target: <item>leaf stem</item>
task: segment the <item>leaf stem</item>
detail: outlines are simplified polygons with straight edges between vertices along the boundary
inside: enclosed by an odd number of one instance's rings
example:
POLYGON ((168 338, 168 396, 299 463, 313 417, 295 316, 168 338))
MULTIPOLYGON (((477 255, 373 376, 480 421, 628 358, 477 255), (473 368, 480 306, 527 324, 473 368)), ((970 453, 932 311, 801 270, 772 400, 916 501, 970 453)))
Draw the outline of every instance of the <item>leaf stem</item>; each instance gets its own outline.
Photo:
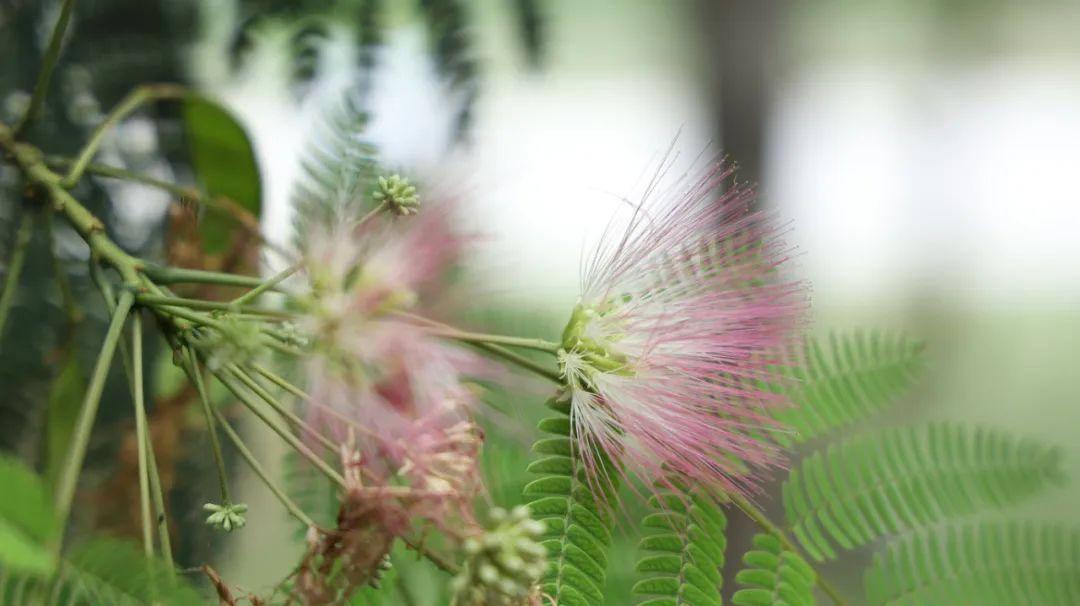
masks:
POLYGON ((69 23, 75 0, 64 0, 56 23, 53 29, 40 72, 36 81, 31 100, 26 112, 15 128, 16 136, 21 135, 25 129, 37 118, 46 97, 50 81, 62 48, 63 39, 69 23))
POLYGON ((33 216, 28 209, 24 209, 23 214, 16 232, 15 240, 4 283, 3 291, 0 295, 0 338, 2 338, 4 329, 18 286, 19 279, 25 262, 26 254, 32 236, 33 222, 33 216))
POLYGON ((56 513, 61 527, 65 526, 68 518, 78 478, 82 468, 101 396, 115 350, 120 339, 123 325, 134 302, 133 293, 124 290, 121 294, 114 312, 87 388, 72 438, 72 444, 61 469, 55 497, 56 513))
POLYGON ((182 98, 186 93, 186 89, 182 86, 171 84, 149 84, 139 86, 129 93, 106 117, 94 130, 87 142, 76 157, 69 171, 59 183, 66 189, 73 187, 81 178, 87 166, 103 143, 105 135, 121 121, 143 104, 155 100, 182 98))
MULTIPOLYGON (((781 527, 770 520, 765 513, 752 504, 745 496, 733 493, 728 495, 732 503, 746 515, 763 531, 776 537, 787 550, 800 555, 804 560, 808 560, 805 554, 787 535, 781 527)), ((817 574, 817 585, 832 601, 837 606, 845 606, 846 602, 836 589, 825 578, 817 574)))

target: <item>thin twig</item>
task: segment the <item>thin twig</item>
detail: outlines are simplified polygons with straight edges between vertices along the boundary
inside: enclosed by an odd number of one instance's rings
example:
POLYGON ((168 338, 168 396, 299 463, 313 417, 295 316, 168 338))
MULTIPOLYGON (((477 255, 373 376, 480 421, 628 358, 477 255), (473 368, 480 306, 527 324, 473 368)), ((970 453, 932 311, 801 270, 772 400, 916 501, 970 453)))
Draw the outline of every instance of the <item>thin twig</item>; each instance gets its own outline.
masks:
POLYGON ((16 233, 15 241, 4 282, 3 292, 0 296, 0 338, 2 338, 4 329, 18 286, 19 279, 25 262, 26 252, 32 236, 33 215, 25 208, 16 233))
POLYGON ((186 363, 183 368, 195 386, 200 399, 211 444, 212 452, 216 465, 220 491, 222 499, 225 504, 231 504, 224 459, 216 429, 212 407, 194 349, 190 347, 185 347, 186 363))
POLYGON ((183 98, 187 93, 184 87, 173 84, 148 84, 137 87, 124 98, 106 117, 94 130, 87 142, 76 157, 69 171, 63 178, 60 183, 63 188, 70 189, 80 180, 85 169, 102 145, 106 134, 122 120, 143 104, 155 100, 183 98))
POLYGON ((245 371, 234 364, 229 366, 230 372, 281 416, 298 431, 304 431, 310 435, 331 453, 337 453, 337 446, 331 441, 277 400, 245 371))
POLYGON ((326 476, 342 488, 346 486, 344 478, 321 458, 314 453, 295 436, 275 423, 248 394, 220 370, 211 369, 211 371, 220 382, 266 425, 276 433, 294 449, 307 459, 326 476))
POLYGON ((61 51, 64 36, 68 26, 75 0, 64 0, 55 25, 53 29, 40 72, 36 81, 31 100, 26 112, 15 128, 16 136, 20 136, 29 125, 38 117, 46 97, 50 81, 61 51))
POLYGON ((253 300, 265 292, 276 287, 295 273, 304 267, 303 261, 294 264, 270 278, 257 287, 233 299, 229 304, 233 306, 240 306, 253 300))
POLYGON ((316 523, 308 516, 302 510, 271 478, 244 443, 238 434, 230 425, 219 410, 213 408, 213 412, 218 424, 240 454, 256 474, 279 500, 291 515, 307 527, 317 527, 316 523))

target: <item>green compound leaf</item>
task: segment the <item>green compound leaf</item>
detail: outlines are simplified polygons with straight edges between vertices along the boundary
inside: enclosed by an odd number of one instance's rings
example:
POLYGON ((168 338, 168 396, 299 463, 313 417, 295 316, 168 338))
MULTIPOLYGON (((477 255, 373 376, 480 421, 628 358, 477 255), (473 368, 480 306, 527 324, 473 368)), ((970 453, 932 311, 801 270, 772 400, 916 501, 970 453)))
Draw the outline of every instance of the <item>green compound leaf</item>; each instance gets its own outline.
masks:
POLYGON ((743 558, 745 566, 736 576, 736 581, 742 588, 733 595, 732 602, 738 606, 811 606, 815 604, 813 589, 816 583, 816 573, 799 555, 784 549, 779 539, 770 534, 758 534, 753 539, 754 549, 746 553, 743 558))
POLYGON ((297 243, 302 243, 310 232, 325 229, 332 229, 342 221, 356 218, 374 206, 370 191, 377 176, 377 149, 365 139, 368 117, 355 100, 347 97, 341 105, 328 112, 323 127, 316 132, 301 159, 302 174, 291 194, 291 200, 296 209, 294 217, 294 232, 297 243))
POLYGON ((924 365, 922 344, 899 334, 857 331, 850 334, 830 334, 827 347, 818 339, 808 337, 791 355, 793 362, 791 372, 793 384, 783 387, 794 405, 779 411, 774 416, 796 434, 786 438, 791 442, 802 442, 858 422, 886 408, 910 387, 924 365))
POLYGON ((542 456, 529 466, 529 471, 543 476, 525 485, 524 494, 533 499, 529 505, 532 516, 546 526, 541 540, 548 553, 548 569, 541 582, 542 590, 558 604, 569 606, 600 606, 605 602, 602 591, 608 561, 607 553, 611 546, 611 516, 607 503, 608 496, 604 490, 593 491, 586 478, 581 458, 575 450, 568 416, 544 419, 539 425, 541 429, 556 436, 539 440, 534 446, 534 451, 542 456))
POLYGON ((782 489, 787 521, 807 553, 817 560, 834 559, 838 548, 852 549, 879 538, 989 509, 1001 509, 1034 495, 1061 479, 1060 451, 1031 440, 1020 440, 1002 431, 945 423, 885 430, 840 442, 807 457, 799 467, 793 468, 782 489))
POLYGON ((648 576, 634 585, 633 593, 650 597, 638 606, 720 606, 722 580, 721 573, 726 545, 726 517, 715 504, 697 494, 664 490, 649 500, 655 512, 643 519, 643 526, 655 530, 641 539, 639 548, 649 553, 639 560, 636 570, 648 576))
POLYGON ((866 573, 867 600, 871 606, 1010 606, 1020 604, 1044 606, 1071 606, 1080 603, 1080 530, 1067 528, 1057 524, 1012 521, 968 523, 913 533, 892 543, 881 553, 876 554, 872 565, 866 573))

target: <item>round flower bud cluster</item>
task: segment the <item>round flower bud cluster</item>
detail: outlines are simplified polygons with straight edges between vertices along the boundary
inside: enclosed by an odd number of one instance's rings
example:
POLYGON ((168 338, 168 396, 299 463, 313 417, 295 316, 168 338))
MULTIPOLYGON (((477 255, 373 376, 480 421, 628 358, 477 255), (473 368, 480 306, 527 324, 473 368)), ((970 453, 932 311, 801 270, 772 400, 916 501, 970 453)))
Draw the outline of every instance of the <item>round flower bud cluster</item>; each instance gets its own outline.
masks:
POLYGON ((416 188, 407 179, 395 174, 388 177, 379 177, 376 190, 372 195, 375 202, 380 204, 385 203, 390 211, 401 216, 415 214, 419 208, 419 200, 416 188))
POLYGON ((212 503, 205 503, 203 509, 211 514, 206 519, 207 525, 230 532, 235 529, 242 528, 246 523, 246 519, 244 515, 248 510, 248 506, 244 503, 219 505, 212 503))
POLYGON ((467 539, 463 546, 466 556, 466 561, 461 573, 453 580, 454 606, 520 606, 536 603, 538 594, 535 584, 546 569, 545 557, 546 551, 538 541, 544 530, 542 523, 531 518, 527 507, 520 506, 508 513, 497 507, 490 512, 491 528, 478 537, 467 539))

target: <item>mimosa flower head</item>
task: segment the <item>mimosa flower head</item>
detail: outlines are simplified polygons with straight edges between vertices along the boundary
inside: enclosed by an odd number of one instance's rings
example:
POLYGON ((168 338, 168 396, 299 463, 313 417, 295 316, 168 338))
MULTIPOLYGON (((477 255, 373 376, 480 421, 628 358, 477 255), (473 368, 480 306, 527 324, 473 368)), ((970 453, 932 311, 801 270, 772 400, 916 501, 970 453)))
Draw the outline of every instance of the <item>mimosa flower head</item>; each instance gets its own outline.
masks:
POLYGON ((604 455, 649 484, 679 476, 718 491, 748 492, 755 487, 755 472, 777 463, 781 455, 765 436, 776 427, 768 408, 785 405, 782 396, 760 386, 774 380, 778 354, 790 342, 805 307, 802 285, 781 280, 776 269, 788 256, 768 215, 752 209, 753 191, 728 183, 733 170, 717 165, 703 177, 660 201, 646 196, 620 234, 607 233, 583 272, 581 296, 565 329, 558 359, 570 396, 573 433, 593 479, 599 478, 604 455))
POLYGON ((439 305, 449 286, 446 278, 459 259, 467 239, 454 229, 452 209, 447 204, 425 204, 421 212, 405 216, 384 212, 309 238, 308 263, 313 292, 305 328, 317 337, 316 353, 308 361, 309 422, 340 443, 357 443, 354 467, 362 472, 363 494, 375 499, 379 489, 390 487, 412 493, 381 500, 408 503, 412 515, 424 510, 437 525, 464 511, 481 486, 475 468, 481 436, 470 416, 478 395, 468 379, 485 373, 488 365, 478 356, 435 335, 413 317, 439 305))

